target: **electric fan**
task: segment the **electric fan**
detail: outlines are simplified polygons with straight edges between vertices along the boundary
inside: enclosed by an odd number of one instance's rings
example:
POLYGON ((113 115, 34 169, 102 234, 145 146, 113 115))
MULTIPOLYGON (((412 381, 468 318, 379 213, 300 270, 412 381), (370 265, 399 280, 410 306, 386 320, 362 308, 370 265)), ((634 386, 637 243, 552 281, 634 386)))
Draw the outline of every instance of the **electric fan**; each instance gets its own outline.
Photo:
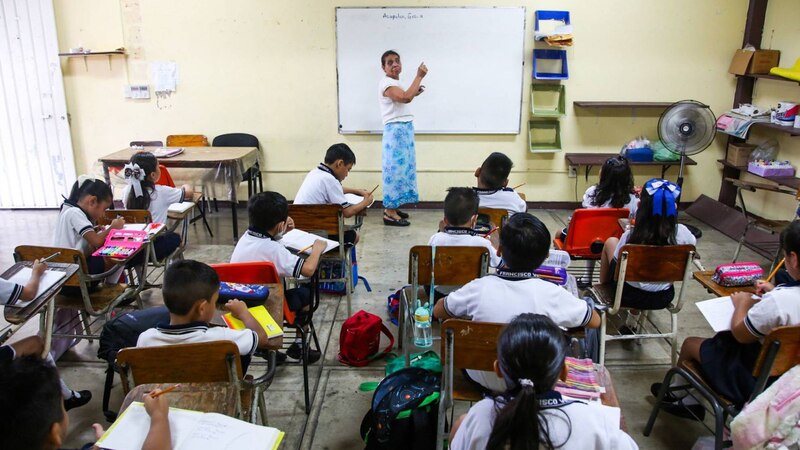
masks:
MULTIPOLYGON (((680 166, 677 184, 682 190, 684 177, 685 157, 700 153, 712 143, 716 133, 716 118, 708 105, 692 100, 685 100, 674 103, 665 110, 659 118, 658 129, 659 138, 666 149, 680 157, 680 166)), ((698 239, 702 235, 702 231, 693 226, 685 225, 698 239)), ((676 203, 681 198, 679 194, 676 203)))

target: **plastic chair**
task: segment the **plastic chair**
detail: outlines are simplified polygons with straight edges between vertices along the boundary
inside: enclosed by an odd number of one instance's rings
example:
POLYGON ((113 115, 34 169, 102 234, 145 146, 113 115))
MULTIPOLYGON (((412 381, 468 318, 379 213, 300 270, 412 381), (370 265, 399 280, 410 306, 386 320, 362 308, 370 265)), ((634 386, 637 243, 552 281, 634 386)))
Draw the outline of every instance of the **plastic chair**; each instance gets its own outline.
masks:
MULTIPOLYGON (((661 407, 665 404, 664 397, 668 392, 685 391, 690 388, 695 390, 710 404, 710 409, 706 407, 714 416, 715 426, 713 431, 703 421, 699 421, 715 435, 715 449, 727 448, 733 443, 724 440, 728 419, 738 415, 741 410, 738 406, 716 393, 705 378, 699 363, 688 361, 677 367, 672 367, 666 374, 651 414, 643 432, 644 436, 649 436, 661 407), (671 386, 673 379, 678 375, 689 383, 671 386)), ((800 326, 774 328, 764 340, 755 366, 752 373, 757 382, 749 400, 754 399, 764 391, 769 378, 779 376, 800 363, 800 326)), ((687 392, 696 399, 700 400, 692 390, 687 392)))
MULTIPOLYGON (((212 142, 212 146, 217 147, 257 147, 259 154, 261 151, 261 147, 258 139, 254 135, 243 133, 230 133, 216 136, 212 142)), ((248 198, 258 192, 263 192, 263 181, 259 163, 257 158, 254 166, 246 170, 242 175, 242 180, 248 182, 248 198), (257 189, 256 184, 258 184, 258 191, 257 189)))
MULTIPOLYGON (((273 262, 249 262, 245 263, 226 263, 210 265, 217 273, 221 281, 249 284, 258 284, 281 283, 281 279, 273 262)), ((284 301, 283 307, 284 319, 284 326, 292 328, 301 335, 302 357, 304 382, 305 407, 307 415, 310 411, 310 400, 308 368, 308 349, 310 344, 308 334, 305 330, 305 325, 309 326, 310 335, 313 339, 318 351, 320 347, 312 319, 308 319, 308 323, 300 323, 297 319, 295 312, 288 309, 288 304, 284 301)), ((313 319, 313 312, 317 309, 319 302, 318 290, 314 288, 317 281, 316 277, 312 277, 312 292, 314 292, 314 299, 310 315, 313 319)))
POLYGON ((691 277, 691 264, 695 254, 695 247, 691 245, 662 246, 634 245, 629 244, 622 247, 620 251, 616 275, 617 283, 596 284, 589 290, 589 294, 595 301, 601 316, 599 364, 604 366, 606 342, 610 340, 653 339, 665 339, 670 343, 672 364, 674 365, 677 359, 677 314, 681 310, 686 286, 691 277), (635 334, 624 334, 607 335, 608 316, 616 316, 622 308, 621 299, 624 286, 626 281, 639 282, 681 282, 680 289, 675 298, 666 308, 670 315, 671 330, 662 332, 649 317, 650 310, 640 312, 635 334), (646 321, 652 328, 651 332, 646 332, 646 321))
POLYGON ((611 237, 621 237, 623 230, 619 223, 619 219, 627 219, 631 212, 625 208, 589 208, 575 210, 571 218, 565 240, 563 242, 558 236, 553 240, 553 244, 556 249, 566 251, 572 260, 587 260, 587 271, 588 281, 583 285, 590 285, 593 279, 595 263, 600 258, 605 241, 611 237))
POLYGON ((257 415, 256 408, 251 406, 256 401, 262 424, 267 425, 266 403, 263 393, 272 381, 275 373, 275 353, 271 352, 267 373, 253 380, 243 377, 240 354, 237 345, 231 341, 212 341, 202 343, 182 344, 135 348, 123 348, 117 355, 117 365, 121 370, 122 385, 125 395, 137 385, 155 383, 200 383, 227 382, 242 395, 236 397, 236 410, 240 419, 256 423, 257 415))

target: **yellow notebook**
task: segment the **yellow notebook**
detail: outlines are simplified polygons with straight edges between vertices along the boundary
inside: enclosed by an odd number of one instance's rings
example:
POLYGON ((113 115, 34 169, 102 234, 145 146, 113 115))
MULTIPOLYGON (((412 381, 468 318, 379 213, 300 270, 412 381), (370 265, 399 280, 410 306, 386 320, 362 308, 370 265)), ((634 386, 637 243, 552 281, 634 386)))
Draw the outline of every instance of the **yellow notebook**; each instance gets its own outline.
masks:
MULTIPOLYGON (((281 328, 268 312, 264 305, 253 307, 248 309, 254 317, 261 325, 269 338, 279 337, 283 335, 283 331, 281 328)), ((233 317, 232 313, 223 314, 223 319, 226 323, 228 327, 237 330, 242 330, 246 328, 243 322, 233 317)))

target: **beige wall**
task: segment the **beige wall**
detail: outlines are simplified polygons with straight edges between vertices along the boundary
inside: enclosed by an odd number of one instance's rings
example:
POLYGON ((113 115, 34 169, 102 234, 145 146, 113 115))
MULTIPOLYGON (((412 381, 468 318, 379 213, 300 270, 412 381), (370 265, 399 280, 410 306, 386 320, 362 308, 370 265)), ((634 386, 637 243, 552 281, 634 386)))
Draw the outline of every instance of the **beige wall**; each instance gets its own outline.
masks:
MULTIPOLYGON (((97 157, 123 147, 132 139, 163 139, 170 133, 203 133, 210 137, 235 130, 255 134, 264 146, 265 187, 293 197, 305 172, 319 162, 329 144, 342 141, 354 148, 359 161, 346 184, 371 188, 380 182, 380 136, 340 136, 337 131, 334 7, 339 6, 370 6, 376 2, 362 1, 343 2, 316 0, 157 1, 151 0, 55 0, 60 50, 79 45, 98 50, 124 47, 136 51, 125 58, 113 57, 110 70, 106 58, 88 58, 88 71, 80 58, 62 60, 78 172, 90 170, 97 157), (177 93, 164 102, 125 100, 121 94, 124 84, 148 82, 148 61, 177 61, 181 75, 177 93)), ((575 201, 575 180, 567 178, 563 152, 612 152, 638 134, 656 138, 657 113, 642 111, 583 111, 572 109, 573 100, 672 101, 691 98, 708 103, 717 114, 730 108, 735 82, 726 72, 733 50, 740 45, 747 0, 633 0, 577 1, 495 2, 469 0, 428 2, 387 0, 380 5, 399 6, 528 5, 527 36, 532 36, 534 10, 570 8, 576 35, 575 46, 568 51, 570 79, 566 81, 568 113, 561 122, 563 153, 531 154, 527 149, 528 81, 523 92, 523 133, 517 136, 423 135, 417 138, 418 166, 421 199, 431 201, 441 200, 446 186, 473 184, 472 173, 490 151, 503 151, 516 162, 511 184, 528 183, 520 190, 532 201, 575 201)), ((685 189, 687 201, 705 193, 716 198, 721 174, 715 161, 724 155, 721 138, 713 146, 695 158, 700 165, 688 169, 685 189)), ((771 0, 769 22, 788 31, 774 34, 775 47, 796 39, 798 18, 795 0, 771 0)), ((638 184, 659 173, 656 169, 636 169, 638 184)), ((577 189, 581 194, 587 184, 579 176, 577 189)), ((465 65, 480 64, 480 54, 465 65)), ((530 56, 526 59, 525 73, 530 74, 530 56)), ((525 55, 534 47, 528 40, 525 55)), ((667 174, 676 178, 676 169, 667 174)))

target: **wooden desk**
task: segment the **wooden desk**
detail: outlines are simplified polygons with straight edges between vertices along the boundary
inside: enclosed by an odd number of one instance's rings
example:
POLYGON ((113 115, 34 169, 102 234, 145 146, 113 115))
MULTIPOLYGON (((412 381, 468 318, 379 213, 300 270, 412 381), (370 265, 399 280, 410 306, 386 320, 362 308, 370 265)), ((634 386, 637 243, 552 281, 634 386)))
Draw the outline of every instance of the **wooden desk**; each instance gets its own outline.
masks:
POLYGON ((726 287, 718 284, 711 279, 715 271, 697 271, 693 273, 693 278, 706 288, 709 293, 712 293, 718 297, 722 297, 729 296, 736 292, 743 292, 756 293, 756 286, 748 286, 726 287))
MULTIPOLYGON (((159 158, 159 163, 168 168, 200 168, 217 169, 217 178, 221 177, 223 183, 227 183, 229 187, 232 215, 233 233, 234 243, 238 238, 237 201, 237 189, 242 179, 243 174, 250 168, 255 166, 258 160, 258 149, 254 147, 184 147, 184 153, 168 158, 159 158)), ((109 167, 115 166, 120 167, 129 162, 132 155, 143 150, 129 147, 102 157, 98 160, 102 163, 105 180, 110 184, 110 178, 109 167)))
MULTIPOLYGON (((197 411, 219 413, 232 417, 236 417, 236 397, 239 393, 227 382, 217 382, 213 383, 181 383, 180 387, 164 395, 168 396, 170 406, 173 407, 197 411)), ((175 384, 169 383, 159 383, 157 384, 145 384, 137 386, 127 394, 120 409, 119 414, 129 407, 132 402, 137 401, 142 402, 145 394, 155 389, 165 389, 175 384)))
MULTIPOLYGON (((284 292, 282 283, 269 283, 263 285, 269 287, 269 295, 264 305, 271 316, 279 325, 283 326, 283 316, 284 292)), ((218 309, 211 324, 226 326, 222 318, 222 312, 228 313, 224 308, 224 302, 217 302, 218 309)), ((268 339, 267 349, 272 350, 281 350, 283 343, 283 335, 268 339)))
MULTIPOLYGON (((566 153, 565 158, 569 166, 585 166, 585 179, 588 181, 589 172, 594 165, 602 166, 608 158, 619 155, 615 153, 566 153)), ((675 165, 680 165, 680 160, 672 161, 652 161, 642 162, 629 160, 629 165, 656 166, 661 166, 661 176, 663 179, 668 168, 675 165)), ((687 156, 685 159, 685 165, 695 165, 698 163, 687 156)))
MULTIPOLYGON (((595 365, 596 369, 598 383, 605 388, 605 392, 601 394, 600 399, 602 404, 608 406, 620 408, 615 389, 610 374, 605 366, 595 365)), ((626 427, 624 417, 620 410, 620 429, 626 432, 626 427)))

